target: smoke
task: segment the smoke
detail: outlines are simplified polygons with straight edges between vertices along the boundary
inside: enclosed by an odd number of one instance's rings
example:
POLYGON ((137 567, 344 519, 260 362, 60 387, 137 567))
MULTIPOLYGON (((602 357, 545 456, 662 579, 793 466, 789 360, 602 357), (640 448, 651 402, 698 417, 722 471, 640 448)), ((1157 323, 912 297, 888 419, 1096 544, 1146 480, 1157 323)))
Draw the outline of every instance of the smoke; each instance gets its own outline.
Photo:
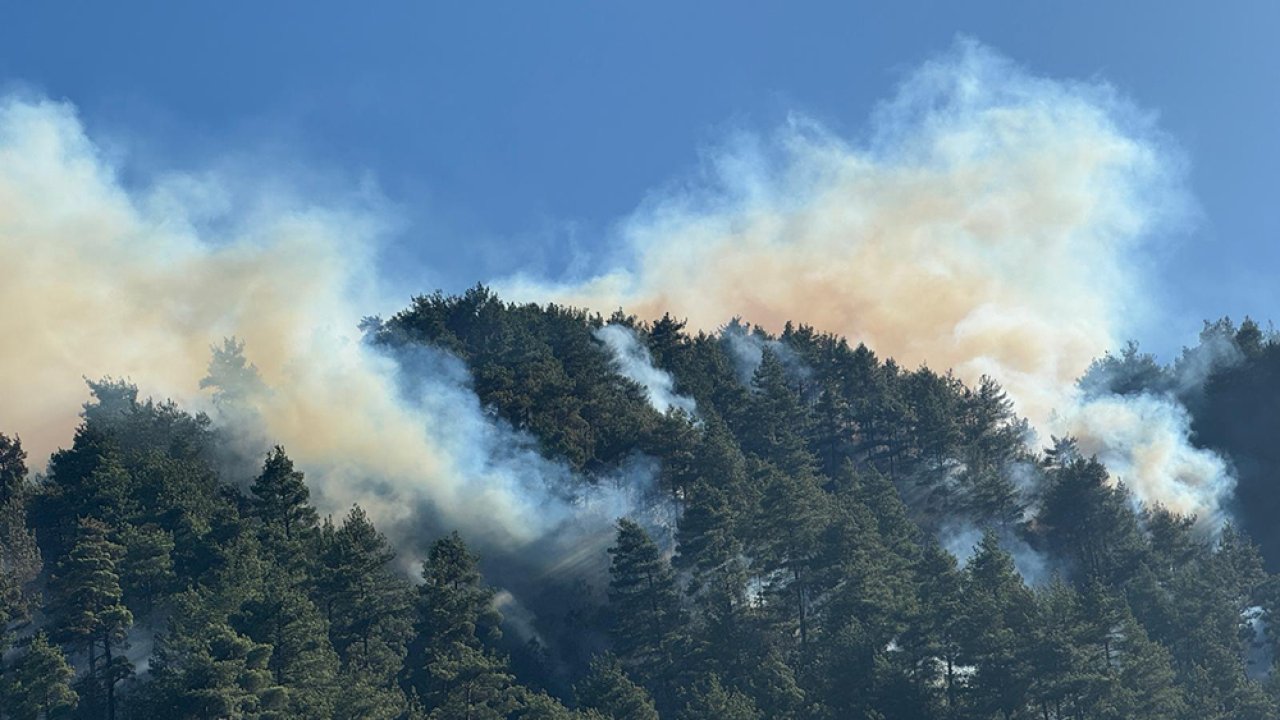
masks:
POLYGON ((621 375, 640 385, 645 391, 651 406, 663 415, 674 408, 690 416, 697 416, 696 405, 694 399, 675 393, 675 381, 669 373, 654 366, 648 349, 641 343, 632 329, 618 324, 608 324, 596 330, 593 335, 606 345, 612 356, 614 366, 621 375))
POLYGON ((243 426, 262 431, 257 443, 280 442, 306 473, 319 509, 340 514, 357 501, 408 550, 425 535, 461 528, 483 553, 499 554, 534 545, 550 533, 566 539, 607 531, 616 516, 633 513, 634 488, 651 486, 654 467, 639 462, 618 470, 619 478, 593 486, 538 454, 531 440, 485 413, 459 360, 429 349, 389 354, 366 343, 359 327, 363 314, 389 307, 374 267, 379 236, 387 228, 375 197, 329 198, 324 209, 303 203, 277 188, 226 173, 166 176, 142 188, 126 187, 115 164, 87 137, 71 106, 46 100, 10 97, 0 101, 0 252, 6 260, 0 291, 0 334, 7 339, 0 361, 0 427, 20 434, 36 465, 71 437, 87 392, 82 377, 129 377, 147 394, 173 398, 189 407, 209 407, 216 417, 252 419, 243 426), (235 390, 236 402, 213 407, 198 388, 209 367, 210 347, 228 335, 240 338, 261 379, 259 391, 235 390), (245 210, 226 199, 252 196, 258 198, 245 210))
MULTIPOLYGON (((1012 531, 1004 531, 999 534, 1000 548, 1011 556, 1016 570, 1028 586, 1036 587, 1048 583, 1052 577, 1050 560, 1012 531)), ((976 552, 983 537, 983 530, 971 522, 958 522, 944 527, 939 531, 938 538, 943 548, 957 559, 961 568, 966 565, 976 552)))
POLYGON ((1178 230, 1193 216, 1180 156, 1145 114, 1105 83, 1060 81, 1037 77, 975 42, 960 40, 951 51, 917 69, 875 113, 858 141, 842 139, 816 121, 797 115, 770 137, 745 136, 709 154, 698 177, 654 196, 617 228, 618 256, 599 274, 552 283, 524 276, 509 278, 498 289, 515 299, 555 301, 596 308, 623 307, 643 317, 676 311, 695 327, 712 330, 739 314, 776 331, 789 318, 845 335, 908 367, 924 363, 974 383, 984 374, 998 379, 1042 437, 1078 433, 1084 446, 1109 458, 1142 501, 1215 518, 1232 483, 1222 464, 1191 448, 1178 407, 1122 398, 1103 404, 1088 403, 1074 384, 1093 360, 1152 317, 1143 252, 1153 236, 1178 230))
POLYGON ((753 329, 735 317, 720 331, 719 336, 731 359, 740 381, 746 386, 750 386, 756 371, 762 362, 764 350, 769 349, 780 362, 789 375, 796 379, 805 380, 810 376, 811 370, 797 355, 791 347, 775 339, 769 338, 757 329, 753 329))
POLYGON ((1172 397, 1143 394, 1134 396, 1109 396, 1084 400, 1057 419, 1057 426, 1078 440, 1080 450, 1086 455, 1097 455, 1115 477, 1125 482, 1138 501, 1157 502, 1176 513, 1195 516, 1209 527, 1220 527, 1226 519, 1224 506, 1235 486, 1235 478, 1227 461, 1212 451, 1195 447, 1191 442, 1190 418, 1185 407, 1172 397))

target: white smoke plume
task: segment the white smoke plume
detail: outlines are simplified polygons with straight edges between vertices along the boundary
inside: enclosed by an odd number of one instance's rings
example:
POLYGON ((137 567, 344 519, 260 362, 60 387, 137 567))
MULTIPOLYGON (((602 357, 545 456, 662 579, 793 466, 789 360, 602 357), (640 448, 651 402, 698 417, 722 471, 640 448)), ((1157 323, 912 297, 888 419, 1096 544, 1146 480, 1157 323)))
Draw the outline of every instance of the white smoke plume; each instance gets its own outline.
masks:
POLYGON ((1186 515, 1193 515, 1211 527, 1218 527, 1226 520, 1223 504, 1234 488, 1234 475, 1224 459, 1211 451, 1194 447, 1190 442, 1190 418, 1186 410, 1177 400, 1165 395, 1142 394, 1134 396, 1110 396, 1087 398, 1055 419, 1057 427, 1078 439, 1080 451, 1086 455, 1097 455, 1113 475, 1124 481, 1136 498, 1162 503, 1169 510, 1186 515))
POLYGON ((764 350, 769 349, 779 360, 790 375, 806 379, 811 371, 789 346, 775 339, 767 339, 735 317, 720 331, 719 336, 729 354, 742 385, 750 386, 756 371, 762 362, 764 350))
POLYGON ((425 348, 412 357, 388 357, 364 344, 359 326, 362 316, 388 307, 373 264, 381 225, 376 210, 317 208, 268 190, 249 212, 229 211, 224 202, 243 180, 217 176, 169 176, 142 190, 125 187, 119 170, 89 138, 69 104, 13 97, 0 100, 0 308, 0 337, 0 429, 20 435, 36 466, 70 440, 87 392, 83 378, 128 377, 146 394, 172 398, 192 408, 208 400, 198 391, 214 345, 229 335, 241 338, 268 391, 248 395, 248 411, 269 441, 282 443, 307 476, 321 510, 341 514, 356 501, 391 532, 429 514, 439 526, 412 528, 416 538, 460 528, 484 550, 525 547, 554 532, 569 538, 608 529, 616 516, 630 513, 635 488, 651 481, 654 468, 636 464, 626 482, 603 483, 585 495, 565 467, 540 457, 529 440, 484 413, 459 360, 425 348))
POLYGON ((701 177, 653 197, 618 228, 619 257, 601 274, 554 283, 526 277, 509 278, 498 290, 518 300, 553 300, 594 308, 624 307, 644 318, 669 311, 688 318, 691 326, 711 331, 738 315, 777 332, 786 320, 802 321, 862 342, 908 367, 924 363, 974 383, 984 374, 998 379, 1041 435, 1075 433, 1085 446, 1108 456, 1141 500, 1216 518, 1231 477, 1191 447, 1177 407, 1140 403, 1129 410, 1147 422, 1135 438, 1136 426, 1106 419, 1117 407, 1085 403, 1074 385, 1092 361, 1151 318, 1142 253, 1156 234, 1179 229, 1192 215, 1180 155, 1154 126, 1154 121, 1106 84, 1058 81, 1035 76, 973 41, 959 41, 951 52, 922 66, 878 109, 859 141, 844 140, 814 121, 796 116, 771 138, 747 138, 710 155, 701 177))
MULTIPOLYGON (((1033 548, 1014 532, 1002 532, 999 538, 1001 549, 1010 554, 1016 570, 1028 586, 1039 586, 1048 583, 1053 577, 1050 570, 1051 562, 1045 555, 1033 548)), ((975 554, 979 545, 983 538, 983 530, 973 523, 965 521, 943 527, 938 534, 939 541, 943 548, 956 558, 961 567, 965 567, 975 554)))
POLYGON ((696 405, 694 399, 678 394, 675 390, 675 382, 670 373, 654 366, 651 355, 632 329, 620 324, 608 324, 597 329, 594 334, 609 350, 614 366, 618 373, 638 384, 645 390, 650 405, 659 412, 664 414, 671 410, 679 410, 690 416, 697 416, 696 405))

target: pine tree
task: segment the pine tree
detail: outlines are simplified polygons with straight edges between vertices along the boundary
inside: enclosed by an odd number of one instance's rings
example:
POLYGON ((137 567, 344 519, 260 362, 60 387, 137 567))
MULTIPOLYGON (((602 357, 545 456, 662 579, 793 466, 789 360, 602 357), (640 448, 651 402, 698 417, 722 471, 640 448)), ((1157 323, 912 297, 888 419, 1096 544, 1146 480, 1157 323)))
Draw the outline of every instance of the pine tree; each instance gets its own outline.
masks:
POLYGON ((963 638, 962 613, 964 606, 964 580, 954 557, 935 543, 928 543, 913 568, 917 597, 914 612, 899 643, 907 657, 918 687, 930 687, 940 683, 946 713, 953 713, 958 709, 963 681, 960 670, 963 654, 962 642, 963 638))
POLYGON ((318 514, 309 503, 310 495, 302 473, 294 469, 294 465, 281 446, 275 446, 266 459, 261 473, 253 482, 251 489, 254 496, 254 509, 270 532, 280 534, 288 542, 304 540, 318 527, 318 514))
POLYGON ((965 569, 965 605, 962 617, 964 660, 976 668, 970 693, 979 712, 1007 719, 1015 717, 1025 703, 1032 675, 1029 659, 1034 617, 1034 599, 1015 570, 1011 556, 1000 548, 997 534, 988 529, 965 569))
POLYGON ((116 686, 133 673, 132 665, 120 652, 125 646, 126 632, 133 622, 133 615, 124 604, 117 565, 123 554, 123 548, 109 539, 110 530, 106 524, 89 518, 81 518, 78 536, 68 556, 61 562, 52 584, 58 620, 55 626, 55 638, 88 652, 88 673, 84 680, 86 691, 81 697, 94 708, 101 701, 107 720, 114 720, 116 713, 116 686))
POLYGON ((282 687, 286 691, 288 712, 297 717, 330 717, 333 713, 337 692, 338 659, 328 638, 328 625, 323 616, 303 590, 293 583, 288 572, 268 578, 259 596, 245 603, 232 625, 256 642, 270 646, 272 650, 267 667, 271 674, 274 685, 282 687))
POLYGON ((432 718, 449 719, 456 717, 484 718, 501 717, 515 708, 514 681, 504 661, 493 653, 490 645, 500 637, 498 626, 501 619, 493 608, 493 591, 482 584, 476 558, 472 556, 459 536, 455 533, 434 543, 423 566, 424 582, 421 586, 415 635, 406 662, 407 678, 411 687, 425 705, 432 718))
POLYGON ((148 717, 192 718, 196 720, 240 720, 278 718, 288 714, 288 689, 275 683, 269 665, 272 654, 271 645, 256 642, 234 629, 203 593, 185 592, 174 599, 175 612, 170 616, 167 631, 158 636, 150 670, 152 679, 135 704, 135 713, 148 717))
POLYGON ((604 655, 593 660, 589 674, 576 688, 577 699, 581 706, 597 711, 611 720, 658 720, 659 716, 648 693, 629 679, 618 659, 610 655, 604 655))
POLYGON ((1116 710, 1116 717, 1132 720, 1157 720, 1185 717, 1186 707, 1182 690, 1178 686, 1168 650, 1149 639, 1144 629, 1126 611, 1121 618, 1117 636, 1118 669, 1114 676, 1113 693, 1110 703, 1116 710))
POLYGON ((1050 471, 1049 486, 1037 521, 1050 546, 1058 555, 1072 560, 1076 574, 1082 579, 1095 578, 1109 585, 1120 585, 1132 575, 1140 559, 1143 544, 1136 517, 1131 511, 1127 492, 1122 485, 1111 486, 1106 468, 1096 460, 1075 459, 1050 471))
POLYGON ((149 613, 154 606, 156 598, 167 593, 175 578, 172 555, 175 545, 172 536, 154 525, 139 527, 127 526, 118 534, 125 551, 120 563, 121 582, 126 603, 142 615, 149 613))
POLYGON ((752 380, 753 393, 749 408, 750 420, 743 445, 746 451, 774 464, 787 473, 796 474, 812 472, 816 464, 808 449, 806 441, 808 420, 805 409, 787 381, 782 363, 771 349, 765 348, 752 380))
POLYGON ((760 505, 757 534, 758 546, 751 549, 763 562, 765 572, 765 593, 770 607, 787 635, 795 634, 801 655, 806 651, 813 627, 813 608, 816 600, 835 579, 831 574, 833 560, 822 541, 830 522, 826 509, 824 495, 811 476, 785 474, 769 468, 763 468, 765 488, 760 505))
POLYGON ((680 720, 701 720, 714 718, 718 720, 761 720, 763 716, 750 697, 732 688, 725 688, 717 675, 711 674, 693 690, 692 695, 679 716, 680 720))
MULTIPOLYGON (((323 533, 320 580, 317 593, 329 623, 330 635, 347 677, 368 694, 381 696, 387 693, 373 693, 379 687, 392 694, 399 692, 394 680, 402 664, 412 624, 412 589, 391 566, 395 554, 384 536, 376 530, 364 511, 357 506, 349 514, 340 527, 335 530, 328 525, 323 533)), ((382 702, 395 702, 384 697, 382 702)))
POLYGON ((28 646, 12 672, 0 685, 0 700, 4 701, 0 716, 17 720, 63 720, 70 718, 78 703, 78 694, 70 687, 74 672, 57 646, 50 643, 44 633, 38 633, 28 646))
POLYGON ((612 620, 611 635, 618 656, 655 695, 660 706, 672 697, 667 673, 671 668, 673 644, 683 623, 678 592, 672 570, 654 543, 637 523, 628 519, 618 520, 615 545, 608 550, 611 557, 609 595, 612 620))
POLYGON ((27 467, 25 463, 27 455, 21 444, 20 438, 16 436, 12 438, 0 432, 0 507, 23 494, 27 476, 27 467))
MULTIPOLYGON (((42 568, 42 560, 35 536, 27 526, 27 506, 24 492, 14 492, 6 502, 0 503, 0 659, 9 648, 9 626, 21 623, 30 617, 30 611, 37 597, 32 587, 42 568)), ((4 665, 0 660, 0 677, 3 677, 4 665)))

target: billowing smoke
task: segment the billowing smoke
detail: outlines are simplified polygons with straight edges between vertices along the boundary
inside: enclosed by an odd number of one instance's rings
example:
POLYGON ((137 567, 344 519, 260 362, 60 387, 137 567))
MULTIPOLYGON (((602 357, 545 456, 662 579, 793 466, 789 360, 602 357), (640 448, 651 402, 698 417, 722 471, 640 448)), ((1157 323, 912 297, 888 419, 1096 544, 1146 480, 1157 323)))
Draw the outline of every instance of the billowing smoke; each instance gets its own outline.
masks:
MULTIPOLYGON (((1143 114, 1105 85, 1038 79, 973 42, 918 69, 876 113, 858 141, 845 140, 799 115, 768 140, 743 137, 711 156, 702 186, 659 193, 619 227, 624 254, 606 273, 556 284, 514 277, 501 288, 511 298, 556 300, 656 317, 669 310, 710 331, 738 315, 776 330, 788 318, 847 335, 908 366, 924 362, 973 382, 984 373, 999 379, 1043 435, 1071 433, 1106 458, 1143 499, 1213 518, 1230 483, 1220 464, 1188 450, 1185 419, 1174 405, 1120 398, 1108 403, 1087 402, 1073 380, 1147 314, 1137 255, 1146 239, 1186 217, 1178 159, 1143 114)), ((609 516, 631 496, 585 498, 565 490, 573 478, 483 411, 460 370, 446 356, 415 359, 428 369, 412 373, 361 340, 361 317, 391 308, 374 266, 384 213, 366 194, 306 204, 273 185, 222 172, 164 176, 144 187, 123 182, 119 166, 88 138, 70 105, 12 96, 0 101, 0 251, 3 255, 0 374, 0 429, 19 433, 35 460, 69 441, 85 391, 81 377, 128 376, 145 392, 195 404, 212 346, 228 335, 241 338, 268 391, 247 399, 265 436, 282 444, 307 472, 323 509, 338 512, 359 501, 383 527, 405 527, 423 507, 493 547, 537 546, 592 506, 609 516)))
POLYGON ((693 399, 679 394, 675 391, 675 382, 670 373, 654 366, 648 349, 644 346, 631 328, 618 324, 608 324, 596 330, 594 334, 609 350, 615 367, 620 374, 640 385, 645 391, 650 405, 659 412, 664 414, 671 410, 679 410, 690 416, 696 416, 696 404, 693 399))
POLYGON ((1034 76, 976 43, 961 40, 951 52, 918 68, 876 112, 858 141, 844 140, 814 121, 797 115, 771 138, 745 137, 712 154, 697 179, 654 197, 618 227, 620 256, 601 274, 554 283, 526 277, 511 278, 498 288, 516 299, 553 300, 598 308, 624 307, 643 317, 670 311, 709 331, 740 315, 776 331, 789 318, 848 336, 909 367, 924 363, 974 383, 984 374, 998 379, 1047 443, 1049 435, 1075 434, 1083 447, 1106 457, 1141 500, 1215 519, 1232 482, 1221 461, 1189 447, 1184 416, 1176 405, 1120 399, 1101 404, 1088 402, 1074 384, 1091 362, 1150 317, 1141 251, 1154 234, 1174 230, 1191 217, 1179 155, 1154 127, 1153 120, 1106 84, 1057 81, 1034 76))
POLYGON ((1080 450, 1087 455, 1097 455, 1113 475, 1123 480, 1138 499, 1158 502, 1176 513, 1196 516, 1204 523, 1217 528, 1225 519, 1223 506, 1234 488, 1235 480, 1228 463, 1214 452, 1193 446, 1190 441, 1190 418, 1185 407, 1172 397, 1142 394, 1134 396, 1110 396, 1085 399, 1056 419, 1056 426, 1079 440, 1080 450))
POLYGON ((216 175, 165 177, 145 189, 126 188, 116 168, 86 135, 70 105, 10 97, 0 102, 0 253, 5 259, 0 294, 0 334, 7 338, 0 359, 0 428, 20 434, 36 465, 70 438, 87 391, 82 377, 129 377, 147 394, 174 398, 192 408, 209 401, 198 388, 209 369, 210 347, 226 336, 240 337, 261 378, 261 391, 237 393, 239 407, 215 409, 253 419, 266 441, 281 443, 307 473, 318 506, 340 515, 358 501, 384 529, 418 540, 457 528, 490 553, 535 545, 554 533, 560 542, 606 533, 654 477, 654 467, 638 462, 617 471, 624 476, 590 486, 536 452, 531 441, 485 413, 459 360, 429 349, 392 356, 362 341, 361 316, 387 307, 373 265, 380 225, 377 212, 354 201, 327 210, 303 204, 260 183, 258 203, 246 212, 230 212, 224 202, 244 180, 216 175))

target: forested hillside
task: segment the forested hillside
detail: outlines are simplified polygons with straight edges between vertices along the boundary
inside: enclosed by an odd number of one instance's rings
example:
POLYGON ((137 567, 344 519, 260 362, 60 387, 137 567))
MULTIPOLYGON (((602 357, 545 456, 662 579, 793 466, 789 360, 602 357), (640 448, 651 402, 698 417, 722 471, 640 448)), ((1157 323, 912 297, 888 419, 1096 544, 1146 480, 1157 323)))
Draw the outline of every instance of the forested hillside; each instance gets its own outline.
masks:
MULTIPOLYGON (((573 507, 601 487, 632 484, 634 501, 601 538, 584 531, 576 546, 485 547, 476 530, 422 514, 416 524, 380 525, 367 507, 323 515, 286 446, 245 459, 245 428, 140 393, 129 380, 96 379, 73 443, 48 459, 26 457, 17 435, 0 435, 0 719, 351 718, 678 720, 1105 719, 1264 720, 1280 716, 1280 683, 1272 681, 1280 587, 1248 534, 1264 540, 1269 563, 1280 564, 1280 542, 1267 525, 1280 499, 1274 441, 1280 348, 1251 322, 1207 325, 1201 345, 1167 368, 1133 348, 1099 360, 1081 383, 1086 393, 1170 395, 1187 405, 1198 442, 1233 459, 1241 480, 1235 509, 1246 531, 1144 506, 1069 438, 1035 438, 994 380, 968 384, 931 368, 905 368, 863 346, 797 323, 775 336, 736 320, 714 334, 689 332, 674 318, 604 317, 565 307, 507 304, 481 286, 460 296, 426 295, 392 318, 365 320, 365 340, 397 366, 409 394, 425 347, 458 358, 481 405, 578 485, 554 488, 573 507)), ((213 402, 230 403, 256 381, 251 348, 229 341, 215 351, 205 383, 213 402)))

